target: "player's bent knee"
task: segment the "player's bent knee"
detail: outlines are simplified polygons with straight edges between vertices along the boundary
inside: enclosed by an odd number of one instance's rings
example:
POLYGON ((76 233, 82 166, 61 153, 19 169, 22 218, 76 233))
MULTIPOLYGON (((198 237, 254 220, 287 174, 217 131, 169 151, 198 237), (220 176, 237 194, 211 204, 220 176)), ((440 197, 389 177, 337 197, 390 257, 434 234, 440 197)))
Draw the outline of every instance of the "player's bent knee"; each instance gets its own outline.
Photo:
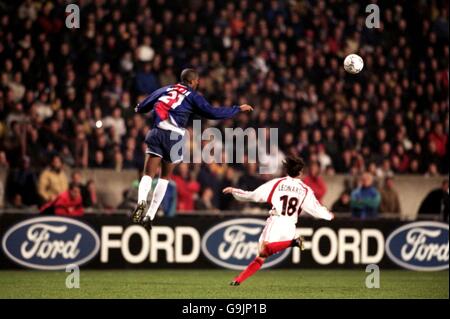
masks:
POLYGON ((259 257, 264 258, 265 258, 269 257, 269 253, 267 249, 267 246, 265 242, 264 241, 261 245, 259 252, 259 257))
POLYGON ((266 258, 271 256, 269 255, 271 255, 269 251, 265 248, 265 249, 259 252, 259 257, 266 258))

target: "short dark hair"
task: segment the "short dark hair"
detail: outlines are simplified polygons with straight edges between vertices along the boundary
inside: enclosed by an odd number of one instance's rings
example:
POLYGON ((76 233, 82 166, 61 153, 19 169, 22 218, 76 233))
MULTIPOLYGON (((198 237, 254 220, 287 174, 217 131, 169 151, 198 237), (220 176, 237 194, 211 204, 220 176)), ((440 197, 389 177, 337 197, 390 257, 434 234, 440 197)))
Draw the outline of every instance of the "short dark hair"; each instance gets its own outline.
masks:
POLYGON ((195 70, 191 68, 187 68, 182 71, 180 77, 181 82, 187 84, 193 80, 198 78, 199 76, 199 75, 195 70))
POLYGON ((295 156, 288 156, 283 162, 283 166, 287 173, 290 177, 298 177, 303 169, 305 165, 305 164, 302 158, 295 156))

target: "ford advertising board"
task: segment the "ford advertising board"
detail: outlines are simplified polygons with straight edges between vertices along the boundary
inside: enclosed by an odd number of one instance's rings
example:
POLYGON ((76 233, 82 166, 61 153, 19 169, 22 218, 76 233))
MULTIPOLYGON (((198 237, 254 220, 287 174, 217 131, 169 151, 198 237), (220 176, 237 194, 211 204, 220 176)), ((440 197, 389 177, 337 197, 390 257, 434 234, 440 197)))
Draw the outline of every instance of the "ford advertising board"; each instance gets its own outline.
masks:
POLYGON ((45 270, 52 270, 65 269, 67 265, 72 264, 81 265, 89 261, 97 255, 100 245, 100 241, 96 232, 88 225, 80 221, 71 218, 51 216, 47 217, 39 217, 30 219, 20 222, 7 230, 2 239, 2 248, 5 255, 18 264, 29 268, 45 270))
POLYGON ((440 222, 428 221, 420 221, 407 224, 398 228, 389 235, 386 242, 386 253, 393 262, 407 269, 421 271, 432 271, 449 269, 449 225, 440 222))
MULTIPOLYGON (((82 265, 86 268, 97 269, 123 269, 127 268, 156 269, 166 268, 193 269, 223 268, 237 270, 244 269, 258 254, 259 238, 265 226, 265 219, 252 216, 230 217, 216 216, 182 216, 175 218, 158 218, 157 224, 149 231, 138 225, 132 224, 128 216, 115 214, 92 214, 77 218, 50 216, 34 217, 31 213, 28 220, 24 214, 0 214, 0 269, 13 269, 21 267, 46 270, 64 270, 68 264, 82 265)), ((290 248, 269 257, 262 268, 285 268, 340 269, 363 268, 370 263, 386 269, 401 268, 418 271, 438 271, 449 269, 448 224, 434 221, 405 222, 397 220, 359 220, 337 219, 332 222, 303 218, 299 222, 296 234, 304 237, 305 250, 301 251, 297 248, 290 248)))

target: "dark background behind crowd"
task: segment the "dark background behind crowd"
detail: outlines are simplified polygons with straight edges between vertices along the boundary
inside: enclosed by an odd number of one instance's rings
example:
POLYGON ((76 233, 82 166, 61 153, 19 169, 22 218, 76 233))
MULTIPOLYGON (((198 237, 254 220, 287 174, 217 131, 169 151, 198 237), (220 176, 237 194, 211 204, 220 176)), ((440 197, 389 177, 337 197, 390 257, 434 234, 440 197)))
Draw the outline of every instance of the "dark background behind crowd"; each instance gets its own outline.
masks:
MULTIPOLYGON (((341 1, 238 1, 198 0, 76 1, 80 8, 80 29, 68 29, 65 24, 66 1, 26 1, 0 2, 0 166, 10 171, 5 189, 6 202, 14 208, 52 201, 59 194, 68 190, 71 178, 60 176, 61 167, 66 166, 77 170, 86 168, 141 169, 144 161, 144 138, 149 128, 145 117, 134 113, 134 106, 147 94, 161 86, 177 82, 179 72, 186 67, 195 67, 202 76, 199 90, 214 105, 252 104, 256 111, 226 121, 202 123, 203 127, 277 127, 279 131, 279 155, 298 154, 313 164, 308 182, 319 198, 327 189, 319 175, 341 173, 360 178, 359 186, 353 185, 339 199, 356 203, 368 178, 364 173, 379 178, 388 178, 396 174, 421 174, 429 176, 448 174, 448 125, 449 49, 448 1, 370 1, 380 6, 381 28, 365 28, 365 2, 341 1), (357 76, 344 73, 342 59, 351 52, 363 56, 365 64, 363 72, 357 76)), ((233 185, 248 189, 257 187, 269 177, 257 174, 257 165, 187 164, 179 167, 173 179, 178 210, 235 208, 236 203, 220 195, 221 187, 233 185)), ((80 190, 85 205, 99 206, 93 181, 80 190)), ((377 202, 375 193, 371 203, 377 202)), ((395 207, 395 197, 390 204, 395 207)))

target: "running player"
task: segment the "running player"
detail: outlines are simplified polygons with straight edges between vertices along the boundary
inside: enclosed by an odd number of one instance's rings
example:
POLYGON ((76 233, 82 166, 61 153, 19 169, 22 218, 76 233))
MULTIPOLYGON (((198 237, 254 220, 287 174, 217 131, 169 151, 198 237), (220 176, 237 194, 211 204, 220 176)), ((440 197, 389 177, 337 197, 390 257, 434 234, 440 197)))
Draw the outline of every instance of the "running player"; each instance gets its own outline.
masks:
POLYGON ((181 72, 180 83, 163 87, 153 92, 136 107, 135 111, 139 113, 147 113, 154 110, 153 127, 144 139, 148 147, 144 167, 144 174, 140 181, 138 189, 138 201, 137 206, 133 213, 132 218, 135 223, 140 223, 149 229, 164 196, 169 182, 168 179, 172 172, 175 165, 183 160, 183 154, 171 152, 173 146, 179 143, 183 138, 188 121, 192 114, 196 114, 211 119, 225 119, 230 118, 241 112, 248 112, 253 110, 252 106, 246 104, 229 107, 213 107, 200 95, 196 92, 199 82, 199 75, 194 69, 186 69, 181 72), (161 166, 161 174, 154 189, 152 199, 148 207, 147 197, 151 189, 152 181, 161 166))
POLYGON ((299 214, 303 211, 317 218, 321 218, 327 220, 332 220, 335 216, 328 209, 321 205, 315 197, 310 187, 304 184, 301 180, 302 171, 304 166, 304 162, 301 158, 295 157, 287 157, 283 164, 288 176, 274 179, 262 185, 253 191, 246 191, 231 187, 226 187, 222 192, 226 194, 232 194, 236 199, 241 201, 266 202, 272 205, 270 212, 270 216, 266 221, 266 225, 259 239, 259 254, 230 284, 236 286, 258 271, 268 257, 290 247, 298 247, 303 250, 303 240, 301 237, 295 238, 296 226, 299 214))

